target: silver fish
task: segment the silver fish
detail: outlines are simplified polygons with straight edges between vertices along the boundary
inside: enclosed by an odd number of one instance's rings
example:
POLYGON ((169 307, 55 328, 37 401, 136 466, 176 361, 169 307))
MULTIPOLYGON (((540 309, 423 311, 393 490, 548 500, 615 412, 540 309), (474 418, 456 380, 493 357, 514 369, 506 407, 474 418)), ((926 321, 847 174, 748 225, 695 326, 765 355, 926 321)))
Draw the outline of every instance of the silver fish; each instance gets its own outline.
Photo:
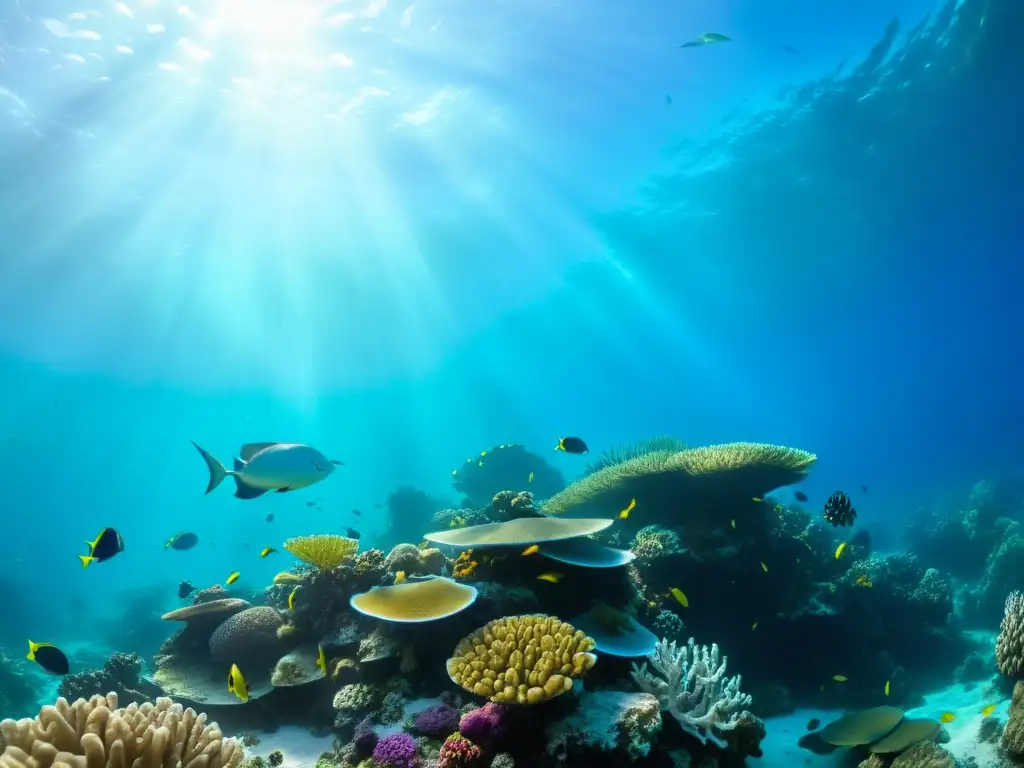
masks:
POLYGON ((265 442, 242 445, 239 458, 234 459, 233 469, 229 470, 214 456, 194 442, 190 440, 206 463, 210 474, 206 494, 212 492, 228 476, 234 477, 236 485, 235 497, 243 499, 250 499, 258 497, 269 491, 285 492, 313 485, 329 476, 341 462, 328 458, 315 448, 301 444, 265 442))

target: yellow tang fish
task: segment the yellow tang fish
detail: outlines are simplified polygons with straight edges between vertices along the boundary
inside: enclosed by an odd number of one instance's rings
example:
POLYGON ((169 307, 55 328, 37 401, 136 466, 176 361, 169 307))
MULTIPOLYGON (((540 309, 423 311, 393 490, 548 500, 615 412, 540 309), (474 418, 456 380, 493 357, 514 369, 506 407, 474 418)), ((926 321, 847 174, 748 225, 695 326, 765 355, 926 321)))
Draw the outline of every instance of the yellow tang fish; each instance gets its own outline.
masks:
POLYGON ((835 551, 834 558, 839 561, 845 551, 846 547, 846 542, 840 543, 835 551))
POLYGON ((532 483, 535 477, 534 472, 531 471, 528 476, 528 483, 532 483))
POLYGON ((232 664, 229 673, 227 689, 243 702, 247 702, 249 697, 249 688, 241 672, 236 664, 232 664))
POLYGON ((947 724, 953 722, 956 718, 956 714, 950 711, 946 711, 941 715, 939 719, 943 724, 947 724))
POLYGON ((757 628, 759 623, 758 621, 754 621, 751 628, 753 632, 757 628))
POLYGON ((301 587, 296 586, 291 592, 288 597, 287 603, 289 611, 294 611, 294 600, 296 595, 300 588, 301 587))
POLYGON ((260 555, 261 558, 264 558, 270 554, 278 552, 275 548, 271 547, 266 547, 261 550, 260 555))
POLYGON ((550 572, 539 575, 537 578, 539 580, 545 581, 556 584, 563 578, 563 574, 554 572, 550 572))
POLYGON ((636 506, 636 499, 632 498, 628 505, 619 513, 618 517, 620 520, 624 520, 628 519, 630 513, 636 506))
POLYGON ((760 564, 763 571, 766 573, 768 572, 768 568, 766 564, 762 561, 760 564))
POLYGON ((327 664, 325 654, 322 645, 318 645, 318 652, 317 667, 321 669, 326 676, 327 670, 327 664))
POLYGON ((834 675, 832 679, 836 682, 842 683, 847 682, 848 678, 844 675, 838 674, 834 675))
POLYGON ((539 545, 533 544, 522 551, 521 556, 528 556, 537 553, 539 550, 539 545))
POLYGON ((227 578, 225 582, 226 585, 230 585, 237 581, 240 576, 240 572, 236 571, 230 574, 227 578))
POLYGON ((996 704, 990 704, 985 707, 981 712, 983 718, 989 717, 995 710, 997 706, 996 704))
POLYGON ((675 599, 685 608, 689 607, 688 599, 686 595, 677 587, 671 587, 670 592, 675 599))
POLYGON ((395 574, 394 583, 396 585, 401 584, 405 582, 407 577, 405 571, 399 571, 395 574))
POLYGON ((889 695, 890 697, 891 687, 891 681, 887 680, 885 684, 884 691, 884 695, 888 697, 889 695))

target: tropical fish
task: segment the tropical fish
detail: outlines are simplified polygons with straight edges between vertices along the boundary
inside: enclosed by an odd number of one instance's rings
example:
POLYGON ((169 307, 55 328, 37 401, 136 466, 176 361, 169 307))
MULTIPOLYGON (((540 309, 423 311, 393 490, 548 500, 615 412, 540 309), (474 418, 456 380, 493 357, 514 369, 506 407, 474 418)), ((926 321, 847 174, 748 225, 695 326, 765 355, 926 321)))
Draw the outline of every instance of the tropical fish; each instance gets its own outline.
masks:
MULTIPOLYGON (((351 511, 353 515, 357 516, 361 516, 362 514, 360 510, 356 509, 352 509, 351 511)), ((381 504, 377 504, 376 503, 375 508, 381 508, 381 504)))
POLYGON ((837 561, 841 558, 845 551, 846 547, 846 542, 840 543, 835 551, 834 557, 837 561))
POLYGON ((266 521, 269 522, 273 522, 274 520, 274 515, 273 513, 269 513, 266 517, 266 521))
POLYGON ((279 551, 272 547, 266 547, 261 550, 260 555, 261 558, 264 558, 271 554, 275 553, 279 551))
POLYGON ((539 545, 533 544, 522 551, 521 556, 528 556, 534 554, 539 551, 539 545))
POLYGON ((890 697, 891 689, 891 681, 887 680, 884 687, 884 695, 888 697, 889 695, 890 697))
POLYGON ((698 47, 708 44, 726 42, 730 42, 732 39, 720 33, 706 32, 701 34, 692 41, 687 42, 681 45, 680 48, 698 47))
POLYGON ((281 572, 276 575, 273 580, 273 584, 293 583, 300 582, 301 578, 296 574, 287 571, 285 572, 281 572))
POLYGON ((939 719, 941 723, 946 724, 953 722, 957 717, 955 713, 947 711, 941 715, 939 719))
POLYGON ((874 585, 866 575, 861 575, 857 577, 856 582, 859 586, 869 588, 874 585))
POLYGON ((232 693, 244 703, 248 701, 249 695, 249 688, 241 672, 236 664, 232 664, 229 673, 227 690, 232 693))
POLYGON ((636 499, 632 498, 628 505, 619 513, 618 517, 620 520, 624 520, 628 519, 630 513, 636 506, 636 499))
POLYGON ((752 631, 756 630, 757 626, 758 628, 759 623, 758 621, 754 621, 751 628, 752 631))
POLYGON ((848 678, 844 675, 838 674, 834 675, 832 679, 836 682, 844 683, 843 682, 848 682, 848 678))
POLYGON ((345 527, 345 536, 351 539, 358 540, 362 537, 361 536, 360 532, 355 529, 351 527, 345 527))
POLYGON ((860 487, 864 493, 868 491, 868 487, 865 485, 861 484, 860 487))
POLYGON ((26 659, 34 661, 48 673, 61 676, 68 674, 70 667, 67 656, 53 644, 47 643, 38 643, 28 640, 29 649, 26 659))
POLYGON ((563 578, 563 574, 555 572, 548 572, 538 576, 537 579, 555 584, 559 583, 559 581, 563 578))
POLYGON ((399 571, 395 574, 394 583, 396 585, 406 582, 407 578, 405 571, 399 571))
POLYGON ((752 501, 756 503, 763 503, 764 499, 761 497, 752 497, 752 501))
POLYGON ((294 600, 296 595, 300 588, 301 587, 296 586, 290 593, 287 600, 287 603, 289 611, 294 611, 294 600))
POLYGON ((210 476, 206 494, 212 492, 229 475, 234 478, 236 485, 235 497, 242 499, 251 499, 259 497, 268 491, 284 492, 307 487, 325 479, 341 462, 329 459, 316 449, 306 445, 290 443, 258 443, 242 445, 240 452, 241 457, 234 460, 233 470, 227 470, 217 458, 194 442, 194 446, 207 464, 210 476))
POLYGON ((185 551, 191 549, 198 543, 199 539, 198 535, 192 532, 179 532, 169 539, 164 546, 165 550, 169 548, 179 551, 185 551))
POLYGON ((322 645, 318 645, 318 653, 317 666, 324 672, 325 676, 327 672, 327 664, 324 650, 322 645))
POLYGON ((991 716, 997 707, 996 703, 985 706, 981 711, 983 718, 991 716))
POLYGON ((797 501, 803 502, 807 502, 809 497, 803 492, 798 490, 794 492, 794 496, 797 501))
POLYGON ((556 451, 561 450, 573 454, 587 454, 589 450, 586 444, 581 438, 575 437, 565 437, 560 439, 555 449, 556 451))
POLYGON ((686 595, 677 587, 672 587, 670 590, 671 595, 677 600, 682 607, 687 608, 689 607, 688 599, 686 595))
POLYGON ((812 731, 816 730, 820 727, 821 723, 820 719, 816 718, 811 718, 808 722, 806 727, 807 731, 812 731))
POLYGON ((109 527, 103 529, 93 541, 87 541, 90 551, 88 556, 78 556, 84 569, 94 562, 103 562, 112 558, 124 549, 123 537, 113 528, 109 527))
POLYGON ((226 585, 230 585, 237 581, 240 576, 240 572, 236 571, 230 574, 227 578, 225 582, 226 585))
POLYGON ((766 564, 762 561, 760 564, 763 571, 766 573, 768 572, 768 568, 766 564))
POLYGON ((528 476, 528 483, 532 483, 534 479, 535 475, 533 471, 531 471, 528 476))
POLYGON ((190 582, 186 581, 180 581, 178 589, 178 597, 182 599, 186 598, 196 589, 190 582))
POLYGON ((736 530, 736 520, 734 519, 733 518, 730 522, 730 523, 732 530, 736 530))

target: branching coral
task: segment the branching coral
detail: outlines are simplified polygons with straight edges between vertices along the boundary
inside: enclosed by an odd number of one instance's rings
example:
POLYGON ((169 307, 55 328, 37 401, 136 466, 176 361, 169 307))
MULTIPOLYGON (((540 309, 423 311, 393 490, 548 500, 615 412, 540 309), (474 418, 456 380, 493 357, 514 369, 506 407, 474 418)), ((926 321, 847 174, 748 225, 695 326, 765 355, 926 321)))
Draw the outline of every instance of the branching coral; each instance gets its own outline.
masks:
POLYGON ((336 535, 321 534, 317 535, 290 538, 283 543, 284 549, 303 561, 325 570, 336 568, 349 558, 354 556, 358 550, 358 544, 356 540, 336 535))
POLYGON ((110 693, 107 697, 95 696, 88 700, 80 699, 71 704, 61 697, 54 706, 44 706, 36 719, 4 720, 0 725, 7 747, 0 761, 4 768, 86 768, 93 766, 145 768, 236 768, 244 757, 242 745, 234 739, 224 737, 215 723, 207 724, 206 715, 186 709, 166 698, 159 698, 156 702, 117 708, 117 696, 110 693))
POLYGON ((447 664, 449 677, 467 690, 500 703, 534 704, 553 698, 571 689, 573 678, 580 677, 596 663, 594 640, 567 623, 553 617, 538 614, 506 617, 491 622, 459 643, 447 664))
POLYGON ((614 465, 622 463, 647 454, 663 452, 674 453, 685 450, 688 446, 682 441, 672 436, 658 436, 646 440, 614 446, 603 452, 601 456, 587 463, 584 470, 587 475, 614 465))
POLYGON ((1018 677, 1024 667, 1024 596, 1018 590, 1008 596, 1005 603, 1004 614, 996 641, 995 650, 997 665, 1001 673, 1010 677, 1018 677))
POLYGON ((740 692, 741 676, 726 677, 727 656, 719 659, 719 646, 698 646, 691 637, 686 646, 678 647, 675 642, 660 641, 651 655, 642 665, 633 664, 631 676, 641 690, 658 698, 661 708, 671 713, 683 728, 705 742, 710 739, 716 743, 721 743, 712 729, 723 731, 736 727, 741 710, 752 702, 751 696, 740 692), (648 672, 648 661, 654 673, 648 672))

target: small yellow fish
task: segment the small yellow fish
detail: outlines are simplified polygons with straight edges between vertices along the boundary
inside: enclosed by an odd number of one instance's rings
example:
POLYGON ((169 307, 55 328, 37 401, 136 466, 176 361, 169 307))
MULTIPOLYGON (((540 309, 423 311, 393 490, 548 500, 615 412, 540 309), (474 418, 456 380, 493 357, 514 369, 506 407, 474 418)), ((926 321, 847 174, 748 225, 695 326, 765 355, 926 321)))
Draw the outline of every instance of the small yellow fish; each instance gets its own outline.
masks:
POLYGON ((985 707, 981 712, 983 718, 988 718, 986 717, 990 717, 997 707, 997 704, 990 704, 985 707))
POLYGON ((768 568, 766 564, 762 561, 760 564, 763 571, 766 573, 768 572, 768 568))
POLYGON ((301 587, 296 586, 291 592, 288 597, 287 603, 289 611, 294 611, 294 600, 296 595, 300 588, 301 587))
POLYGON ((752 501, 756 503, 763 503, 763 498, 759 497, 752 497, 752 501))
POLYGON ((846 547, 846 542, 840 543, 835 551, 834 558, 839 561, 845 551, 846 547))
POLYGON ((481 451, 480 456, 483 457, 487 455, 487 451, 485 450, 483 451, 481 451))
POLYGON ((889 695, 890 697, 891 687, 891 681, 887 680, 885 684, 884 691, 884 695, 888 697, 889 695))
POLYGON ((407 579, 405 571, 399 571, 395 574, 394 583, 396 585, 404 583, 407 579))
POLYGON ((874 585, 866 575, 862 575, 857 578, 856 583, 860 586, 870 588, 874 585))
POLYGON ((326 676, 327 670, 327 664, 325 654, 322 645, 318 647, 318 654, 317 665, 324 673, 326 676))
POLYGON ((844 675, 838 674, 840 675, 834 675, 832 679, 836 682, 838 682, 842 683, 847 682, 848 678, 844 675))
POLYGON ((275 548, 271 547, 266 547, 261 550, 260 555, 261 558, 264 558, 270 554, 278 552, 275 548))
POLYGON ((225 582, 226 585, 230 585, 237 581, 240 576, 240 572, 236 571, 230 574, 227 578, 225 582))
POLYGON ((628 519, 630 513, 636 506, 636 499, 632 498, 628 505, 619 513, 618 517, 620 520, 624 520, 628 519))
POLYGON ((941 715, 939 719, 941 723, 946 724, 953 722, 956 718, 956 714, 950 711, 946 711, 941 715))
POLYGON ((458 470, 456 469, 457 470, 453 470, 451 474, 452 474, 453 477, 457 476, 457 474, 458 470))
POLYGON ((758 621, 754 621, 751 628, 753 632, 757 628, 759 623, 758 621))
POLYGON ((229 673, 227 689, 243 702, 247 702, 249 697, 249 689, 240 670, 236 664, 232 664, 229 673))
POLYGON ((534 472, 531 471, 528 476, 528 483, 532 483, 535 477, 534 472))
POLYGON ((533 544, 522 551, 521 556, 528 556, 537 553, 539 550, 539 545, 533 544))
POLYGON ((537 578, 539 580, 545 581, 556 584, 563 578, 563 574, 554 572, 550 572, 539 575, 537 578))
POLYGON ((274 580, 273 579, 274 584, 292 583, 301 582, 301 577, 296 574, 289 572, 282 572, 275 575, 274 580))
POLYGON ((682 607, 687 608, 689 607, 688 598, 680 589, 676 587, 672 587, 670 590, 671 595, 677 600, 682 607))
POLYGON ((479 460, 481 461, 478 461, 478 466, 483 467, 484 465, 484 464, 483 460, 479 460))
POLYGON ((736 523, 735 519, 731 519, 730 523, 732 530, 736 530, 736 523))

